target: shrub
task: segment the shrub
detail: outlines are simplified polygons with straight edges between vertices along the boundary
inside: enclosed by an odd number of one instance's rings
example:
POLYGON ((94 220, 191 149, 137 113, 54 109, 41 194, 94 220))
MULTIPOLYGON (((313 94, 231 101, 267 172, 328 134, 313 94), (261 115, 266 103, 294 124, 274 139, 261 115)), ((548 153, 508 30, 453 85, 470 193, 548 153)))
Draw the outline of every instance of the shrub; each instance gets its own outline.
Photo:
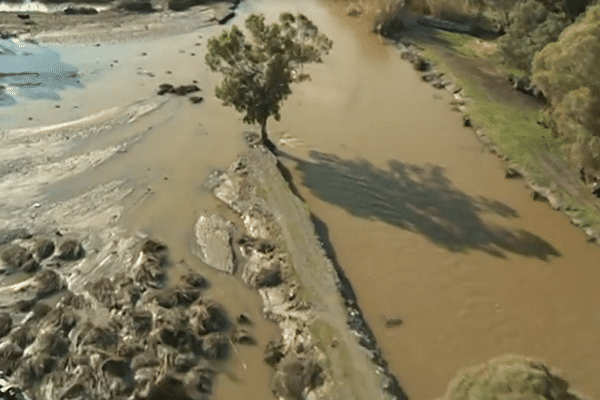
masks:
POLYGON ((568 20, 563 13, 553 13, 549 11, 541 4, 534 0, 529 0, 523 3, 517 3, 511 11, 509 15, 509 27, 504 35, 498 41, 498 47, 504 62, 509 65, 530 73, 534 55, 548 44, 557 40, 561 32, 568 24, 568 20))
POLYGON ((587 147, 595 146, 593 138, 600 135, 600 71, 600 4, 589 8, 583 17, 562 32, 557 42, 549 44, 534 58, 532 80, 543 91, 551 106, 550 112, 555 132, 573 144, 570 150, 571 159, 577 167, 597 172, 599 168, 596 152, 587 147))
POLYGON ((496 400, 507 399, 530 400, 558 400, 564 396, 560 387, 555 382, 558 378, 553 376, 545 365, 521 356, 514 356, 510 355, 497 358, 474 368, 465 369, 459 372, 449 385, 444 400, 496 400))

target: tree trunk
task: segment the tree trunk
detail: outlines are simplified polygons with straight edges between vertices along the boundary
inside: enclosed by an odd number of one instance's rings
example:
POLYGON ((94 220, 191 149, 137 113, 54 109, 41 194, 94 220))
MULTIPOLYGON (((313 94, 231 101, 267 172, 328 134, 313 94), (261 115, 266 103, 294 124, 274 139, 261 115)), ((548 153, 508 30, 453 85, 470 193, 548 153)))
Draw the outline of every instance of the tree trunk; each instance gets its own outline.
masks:
POLYGON ((264 145, 268 145, 267 144, 268 139, 266 125, 267 127, 267 121, 265 118, 265 120, 261 122, 261 129, 260 144, 264 145))
POLYGON ((274 143, 269 140, 266 127, 267 125, 267 119, 265 119, 261 124, 261 134, 259 143, 264 146, 270 151, 274 153, 276 153, 276 147, 274 143))

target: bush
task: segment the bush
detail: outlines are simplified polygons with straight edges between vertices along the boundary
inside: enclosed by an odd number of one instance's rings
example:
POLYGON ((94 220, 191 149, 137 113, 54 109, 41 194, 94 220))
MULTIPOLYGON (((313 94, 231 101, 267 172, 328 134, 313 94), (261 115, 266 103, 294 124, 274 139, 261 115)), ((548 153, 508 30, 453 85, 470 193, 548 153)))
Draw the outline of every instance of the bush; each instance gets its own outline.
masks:
POLYGON ((566 388, 562 388, 556 383, 561 379, 552 375, 547 367, 542 364, 521 356, 511 356, 498 357, 477 367, 461 370, 450 383, 447 391, 444 400, 498 400, 507 399, 530 400, 557 400, 563 398, 567 398, 563 392, 566 388))
POLYGON ((570 151, 571 159, 578 168, 590 169, 597 172, 600 166, 597 165, 595 152, 588 149, 593 138, 600 135, 600 71, 600 4, 589 8, 583 17, 562 32, 557 42, 548 45, 534 58, 532 80, 543 91, 551 106, 550 115, 554 123, 555 132, 573 144, 570 151))
POLYGON ((549 11, 541 4, 534 0, 529 0, 523 3, 517 3, 509 14, 509 27, 504 35, 498 41, 498 47, 504 62, 509 65, 530 73, 534 56, 549 43, 556 41, 563 30, 568 24, 568 20, 563 13, 553 13, 549 11))

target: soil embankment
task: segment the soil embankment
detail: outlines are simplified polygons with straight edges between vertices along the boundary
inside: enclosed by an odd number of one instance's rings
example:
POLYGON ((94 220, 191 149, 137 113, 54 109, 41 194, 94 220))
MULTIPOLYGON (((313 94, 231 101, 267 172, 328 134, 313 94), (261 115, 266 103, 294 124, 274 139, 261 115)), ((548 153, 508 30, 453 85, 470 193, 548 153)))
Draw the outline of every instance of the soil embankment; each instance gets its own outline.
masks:
POLYGON ((282 338, 270 347, 265 359, 276 368, 273 385, 277 398, 357 399, 376 398, 402 399, 406 397, 389 371, 370 329, 366 326, 348 282, 341 279, 316 236, 310 214, 301 199, 295 196, 280 172, 276 158, 264 147, 257 147, 241 156, 226 172, 214 175, 208 180, 214 194, 237 214, 241 223, 228 235, 225 224, 215 224, 215 217, 202 216, 196 226, 205 261, 218 268, 231 265, 227 260, 236 259, 245 283, 260 292, 267 317, 277 323, 282 330, 282 338), (216 252, 207 247, 211 242, 216 249, 215 241, 221 242, 228 249, 216 251, 219 257, 209 257, 216 252), (231 253, 230 257, 219 256, 223 251, 231 253))

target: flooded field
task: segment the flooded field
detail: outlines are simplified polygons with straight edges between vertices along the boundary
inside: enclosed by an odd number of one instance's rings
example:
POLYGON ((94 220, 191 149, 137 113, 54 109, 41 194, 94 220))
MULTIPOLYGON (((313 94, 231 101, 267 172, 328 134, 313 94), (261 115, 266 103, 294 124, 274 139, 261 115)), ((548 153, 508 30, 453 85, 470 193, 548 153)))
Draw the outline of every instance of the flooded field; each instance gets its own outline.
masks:
MULTIPOLYGON (((7 226, 18 210, 45 210, 115 181, 129 193, 118 198, 118 224, 124 236, 157 238, 165 242, 177 267, 170 271, 172 282, 187 268, 203 273, 212 284, 208 294, 223 305, 233 317, 243 312, 255 322, 251 330, 258 346, 237 348, 228 361, 215 366, 220 370, 213 398, 273 398, 268 384, 270 368, 262 362, 262 350, 278 329, 261 316, 260 298, 237 279, 211 271, 193 255, 193 228, 199 213, 207 209, 227 213, 202 185, 212 170, 226 168, 244 147, 241 115, 217 102, 212 91, 220 78, 204 65, 205 40, 233 24, 242 25, 247 14, 260 11, 273 21, 283 11, 304 12, 335 44, 323 64, 308 67, 312 80, 293 87, 293 93, 282 108, 282 121, 269 123, 270 136, 287 155, 281 158, 290 170, 294 183, 315 216, 321 236, 329 241, 331 255, 346 273, 387 360, 410 399, 426 400, 440 397, 457 370, 509 352, 540 358, 560 370, 573 386, 591 397, 600 398, 600 282, 596 278, 600 248, 587 243, 583 234, 545 204, 532 201, 522 182, 505 180, 502 162, 485 152, 471 130, 462 127, 461 115, 450 110, 450 96, 423 84, 407 62, 401 60, 397 51, 370 33, 369 22, 345 16, 346 2, 242 1, 236 18, 225 27, 213 26, 190 33, 123 43, 52 44, 52 39, 35 50, 49 56, 70 78, 36 87, 27 75, 4 77, 2 83, 12 87, 0 109, 4 161, 24 166, 3 172, 0 183, 11 190, 2 192, 2 218, 7 226), (161 83, 199 85, 204 101, 194 105, 185 97, 155 95, 161 83), (45 160, 29 160, 31 148, 45 151, 45 160), (52 135, 57 125, 70 123, 60 136, 52 135), (27 172, 34 167, 46 175, 27 172)), ((69 218, 65 209, 52 228, 69 218)))

